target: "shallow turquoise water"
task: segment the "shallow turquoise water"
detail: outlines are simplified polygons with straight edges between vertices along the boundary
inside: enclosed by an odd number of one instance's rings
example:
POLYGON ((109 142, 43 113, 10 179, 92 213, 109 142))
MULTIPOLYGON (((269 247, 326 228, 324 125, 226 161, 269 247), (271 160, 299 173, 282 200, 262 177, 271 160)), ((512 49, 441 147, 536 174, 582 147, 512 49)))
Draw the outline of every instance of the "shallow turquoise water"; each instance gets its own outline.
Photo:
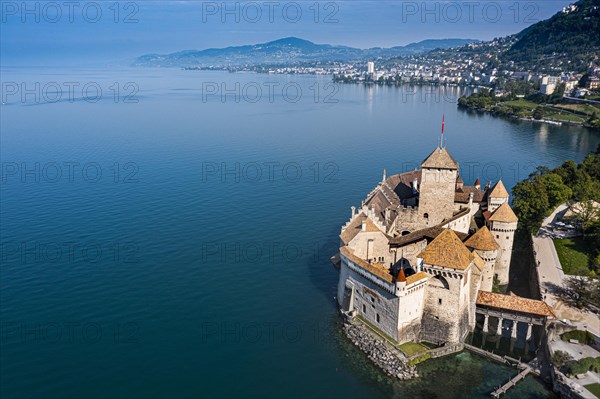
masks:
MULTIPOLYGON (((0 225, 2 247, 0 277, 1 344, 0 359, 0 397, 9 398, 303 397, 413 397, 430 398, 487 397, 493 387, 506 381, 514 371, 464 353, 422 366, 423 379, 406 383, 389 381, 340 335, 335 298, 337 274, 328 261, 338 246, 337 234, 351 210, 380 179, 384 167, 392 174, 414 168, 437 144, 441 115, 445 114, 448 149, 460 163, 465 181, 503 179, 509 188, 539 164, 556 166, 566 159, 580 160, 600 143, 600 136, 583 129, 520 123, 457 111, 452 90, 443 98, 416 90, 355 86, 328 87, 327 77, 236 74, 171 70, 41 70, 6 68, 1 71, 4 82, 97 82, 104 90, 99 102, 24 103, 13 96, 0 109, 2 171, 0 225), (214 84, 235 87, 234 83, 300 87, 303 93, 295 103, 280 90, 253 103, 248 95, 236 102, 235 95, 202 97, 202 89, 214 84), (117 82, 122 89, 128 81, 138 85, 137 103, 115 102, 109 87, 117 82)), ((531 377, 509 394, 513 397, 544 397, 548 392, 531 377)))

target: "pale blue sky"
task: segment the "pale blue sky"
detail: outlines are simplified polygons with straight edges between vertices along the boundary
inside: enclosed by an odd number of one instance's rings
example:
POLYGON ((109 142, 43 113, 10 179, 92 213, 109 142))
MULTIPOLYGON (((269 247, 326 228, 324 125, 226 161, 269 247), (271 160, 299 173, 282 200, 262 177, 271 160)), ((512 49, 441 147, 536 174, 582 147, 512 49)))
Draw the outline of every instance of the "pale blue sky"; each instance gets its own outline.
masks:
POLYGON ((22 1, 0 0, 1 8, 0 56, 2 65, 60 65, 93 63, 112 64, 126 64, 139 55, 147 53, 165 53, 188 49, 197 49, 259 43, 289 36, 296 36, 319 43, 339 44, 362 48, 396 46, 431 38, 469 38, 485 40, 518 32, 535 22, 552 16, 570 2, 562 0, 524 1, 427 1, 272 1, 236 2, 184 1, 73 1, 69 7, 64 1, 28 1, 25 8, 22 1))

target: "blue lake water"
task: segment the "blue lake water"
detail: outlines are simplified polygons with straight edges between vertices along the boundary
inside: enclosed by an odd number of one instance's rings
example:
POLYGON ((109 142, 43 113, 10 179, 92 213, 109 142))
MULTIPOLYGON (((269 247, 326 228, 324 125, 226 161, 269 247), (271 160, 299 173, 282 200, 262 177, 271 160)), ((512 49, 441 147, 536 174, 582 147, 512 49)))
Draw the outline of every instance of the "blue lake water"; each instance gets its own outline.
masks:
MULTIPOLYGON (((457 88, 445 91, 353 85, 330 86, 330 77, 241 74, 167 69, 52 69, 2 68, 1 151, 2 164, 0 227, 2 246, 0 276, 0 397, 5 398, 84 397, 88 398, 227 397, 484 398, 515 371, 464 353, 421 365, 422 379, 409 382, 390 381, 341 335, 335 299, 337 275, 328 258, 337 251, 339 228, 387 169, 388 174, 413 169, 438 144, 441 116, 445 114, 447 148, 460 163, 465 182, 503 179, 509 189, 539 164, 555 167, 567 159, 580 160, 600 143, 600 136, 586 129, 517 122, 458 111, 456 105, 457 88)), ((529 377, 506 397, 551 397, 541 382, 529 377)))

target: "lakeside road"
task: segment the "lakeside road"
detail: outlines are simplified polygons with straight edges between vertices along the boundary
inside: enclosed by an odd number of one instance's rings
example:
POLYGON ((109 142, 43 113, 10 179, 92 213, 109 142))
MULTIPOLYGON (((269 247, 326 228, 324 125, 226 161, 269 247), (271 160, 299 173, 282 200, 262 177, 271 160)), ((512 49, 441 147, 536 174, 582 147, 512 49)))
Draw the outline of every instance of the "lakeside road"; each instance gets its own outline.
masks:
POLYGON ((556 208, 552 214, 543 221, 542 226, 536 235, 532 236, 541 294, 546 303, 552 307, 558 319, 567 319, 579 328, 586 328, 595 334, 600 336, 600 321, 597 315, 587 310, 578 309, 564 302, 558 294, 559 290, 564 287, 565 275, 562 269, 552 238, 546 236, 542 233, 546 227, 557 219, 557 216, 567 209, 567 204, 562 204, 556 208))

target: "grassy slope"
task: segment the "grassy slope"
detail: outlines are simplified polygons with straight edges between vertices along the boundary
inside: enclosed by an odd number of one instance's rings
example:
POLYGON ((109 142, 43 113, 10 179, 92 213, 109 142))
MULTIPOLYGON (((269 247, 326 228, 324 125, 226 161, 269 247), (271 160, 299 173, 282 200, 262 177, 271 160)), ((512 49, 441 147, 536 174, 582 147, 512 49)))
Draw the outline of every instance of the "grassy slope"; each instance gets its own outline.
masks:
POLYGON ((588 269, 588 255, 590 251, 582 236, 569 239, 554 239, 554 244, 562 267, 565 274, 572 274, 579 269, 588 269))

